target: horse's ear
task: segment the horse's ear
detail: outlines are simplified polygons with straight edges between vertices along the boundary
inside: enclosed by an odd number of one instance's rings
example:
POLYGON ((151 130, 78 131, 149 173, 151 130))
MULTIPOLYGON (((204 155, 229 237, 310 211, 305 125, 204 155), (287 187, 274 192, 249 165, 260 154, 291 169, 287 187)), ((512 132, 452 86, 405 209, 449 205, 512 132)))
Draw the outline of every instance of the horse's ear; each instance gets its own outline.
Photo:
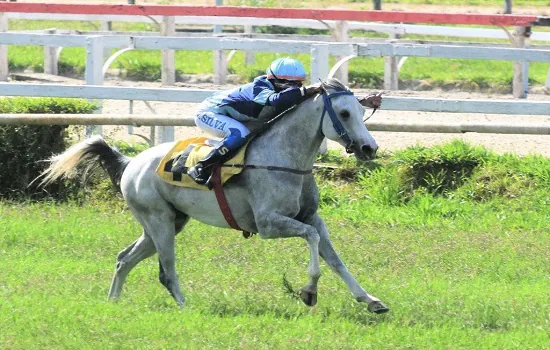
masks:
POLYGON ((368 107, 367 104, 367 99, 368 95, 364 95, 362 96, 357 96, 357 99, 360 104, 364 107, 368 107))
POLYGON ((383 92, 378 92, 380 93, 372 93, 357 97, 357 98, 359 102, 363 107, 370 108, 380 108, 381 100, 381 96, 383 92))

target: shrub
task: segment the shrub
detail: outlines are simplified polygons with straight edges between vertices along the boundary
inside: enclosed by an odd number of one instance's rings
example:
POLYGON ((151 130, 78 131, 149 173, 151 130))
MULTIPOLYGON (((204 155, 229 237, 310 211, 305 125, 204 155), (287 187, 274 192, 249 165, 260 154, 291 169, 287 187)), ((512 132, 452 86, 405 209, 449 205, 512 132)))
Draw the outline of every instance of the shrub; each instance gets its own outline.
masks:
POLYGON ((121 59, 119 63, 122 68, 125 69, 125 73, 127 78, 135 80, 148 81, 156 81, 161 79, 161 65, 159 60, 155 59, 150 59, 147 57, 143 57, 142 59, 134 58, 125 58, 121 59))
MULTIPOLYGON (((60 153, 65 150, 65 130, 67 126, 53 125, 38 126, 22 125, 1 125, 0 130, 0 158, 3 166, 0 170, 0 198, 13 199, 38 199, 48 197, 52 197, 56 199, 65 199, 71 191, 71 185, 67 183, 54 184, 43 189, 38 189, 35 184, 29 187, 30 182, 44 170, 46 163, 39 161, 49 158, 54 154, 60 153)), ((36 99, 32 98, 6 98, 0 100, 0 113, 39 113, 66 114, 91 113, 97 108, 95 104, 82 100, 43 98, 36 99)))
POLYGON ((148 143, 141 142, 139 143, 131 143, 123 141, 115 141, 114 143, 114 147, 118 149, 124 155, 129 157, 133 157, 149 148, 150 147, 148 143))
POLYGON ((414 195, 414 191, 420 188, 424 189, 429 193, 440 195, 456 189, 463 185, 471 176, 475 168, 492 157, 492 154, 484 148, 471 146, 460 140, 456 140, 444 145, 428 148, 420 146, 407 148, 406 150, 396 153, 394 161, 399 164, 399 173, 404 190, 410 196, 414 195))

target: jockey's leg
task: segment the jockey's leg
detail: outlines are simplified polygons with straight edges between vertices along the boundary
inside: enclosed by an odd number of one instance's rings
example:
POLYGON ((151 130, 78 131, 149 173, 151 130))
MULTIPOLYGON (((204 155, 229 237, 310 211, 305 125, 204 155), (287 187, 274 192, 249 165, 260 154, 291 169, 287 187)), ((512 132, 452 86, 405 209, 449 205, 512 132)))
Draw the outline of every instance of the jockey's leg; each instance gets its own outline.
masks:
POLYGON ((227 116, 208 111, 204 112, 199 112, 195 120, 198 126, 203 130, 218 137, 224 138, 219 145, 215 148, 203 159, 188 170, 188 175, 200 184, 206 184, 210 178, 214 165, 222 163, 234 155, 234 151, 241 147, 246 141, 245 136, 249 134, 249 130, 240 122, 227 116))

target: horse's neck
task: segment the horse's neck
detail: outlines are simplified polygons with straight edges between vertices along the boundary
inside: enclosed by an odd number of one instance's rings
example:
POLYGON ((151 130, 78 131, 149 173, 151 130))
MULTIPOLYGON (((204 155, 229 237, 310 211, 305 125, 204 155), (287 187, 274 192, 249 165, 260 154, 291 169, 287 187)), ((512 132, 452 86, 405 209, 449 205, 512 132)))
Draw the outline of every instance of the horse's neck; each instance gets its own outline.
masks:
POLYGON ((303 169, 310 169, 315 161, 317 154, 323 138, 319 131, 322 110, 318 106, 322 101, 315 101, 311 99, 302 103, 295 109, 278 121, 257 140, 254 148, 260 152, 254 156, 254 161, 260 161, 267 165, 282 166, 303 169))

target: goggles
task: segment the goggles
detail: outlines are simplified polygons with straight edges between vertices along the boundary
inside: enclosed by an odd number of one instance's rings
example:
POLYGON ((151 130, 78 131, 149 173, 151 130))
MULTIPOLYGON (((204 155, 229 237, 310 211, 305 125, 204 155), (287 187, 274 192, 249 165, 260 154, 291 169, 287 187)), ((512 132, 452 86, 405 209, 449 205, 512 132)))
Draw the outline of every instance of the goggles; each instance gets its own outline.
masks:
POLYGON ((303 86, 302 81, 294 81, 277 79, 274 82, 274 84, 278 89, 283 90, 290 88, 298 88, 303 86))

